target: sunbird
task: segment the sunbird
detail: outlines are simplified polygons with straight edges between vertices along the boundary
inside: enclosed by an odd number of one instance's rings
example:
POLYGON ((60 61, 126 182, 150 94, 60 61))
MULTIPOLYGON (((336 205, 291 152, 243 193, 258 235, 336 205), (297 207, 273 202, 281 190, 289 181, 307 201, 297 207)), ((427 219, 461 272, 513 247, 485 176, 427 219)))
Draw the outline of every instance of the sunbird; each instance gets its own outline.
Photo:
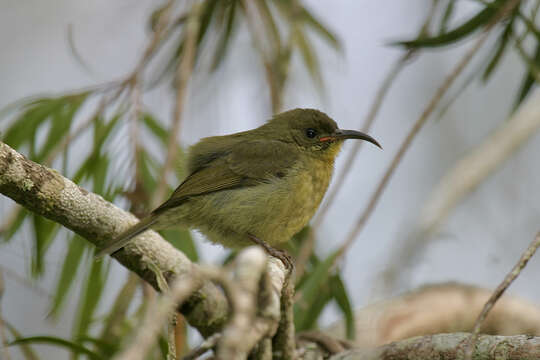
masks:
POLYGON ((126 245, 130 240, 148 229, 160 230, 173 227, 181 227, 198 230, 212 242, 221 244, 229 248, 240 248, 256 243, 264 247, 269 254, 278 257, 286 262, 291 262, 278 247, 289 240, 307 224, 318 208, 329 185, 333 171, 335 159, 345 139, 365 140, 381 147, 373 137, 359 131, 339 129, 335 121, 324 113, 314 109, 301 109, 297 108, 278 114, 258 128, 228 135, 203 138, 189 149, 187 165, 188 175, 167 200, 139 222, 110 241, 98 252, 98 256, 117 251, 126 245))

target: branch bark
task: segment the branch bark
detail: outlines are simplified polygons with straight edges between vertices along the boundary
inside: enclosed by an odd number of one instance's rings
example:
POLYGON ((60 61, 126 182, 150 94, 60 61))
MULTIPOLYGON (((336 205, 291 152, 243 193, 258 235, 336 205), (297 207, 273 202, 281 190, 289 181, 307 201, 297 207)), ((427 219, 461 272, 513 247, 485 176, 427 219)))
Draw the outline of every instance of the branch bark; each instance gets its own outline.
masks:
MULTIPOLYGON (((31 211, 57 222, 77 233, 98 247, 111 238, 138 221, 135 216, 106 201, 101 197, 82 188, 53 170, 29 160, 4 143, 0 142, 0 193, 4 194, 31 211)), ((139 236, 123 250, 117 252, 112 256, 129 270, 133 271, 159 291, 158 281, 155 270, 159 270, 169 283, 176 276, 188 275, 197 270, 198 266, 194 264, 183 254, 153 231, 148 231, 139 236)), ((185 315, 190 325, 196 328, 206 337, 222 329, 228 317, 228 305, 222 291, 210 282, 206 280, 195 293, 189 297, 179 310, 185 315)), ((284 270, 278 262, 269 262, 270 272, 284 274, 284 270)))
MULTIPOLYGON (((469 333, 454 333, 417 337, 388 344, 372 350, 357 349, 331 356, 330 360, 379 360, 412 359, 422 360, 441 359, 463 359, 469 333)), ((484 335, 479 337, 475 350, 475 359, 490 360, 532 360, 540 358, 540 337, 533 337, 525 335, 511 336, 494 336, 484 335)))

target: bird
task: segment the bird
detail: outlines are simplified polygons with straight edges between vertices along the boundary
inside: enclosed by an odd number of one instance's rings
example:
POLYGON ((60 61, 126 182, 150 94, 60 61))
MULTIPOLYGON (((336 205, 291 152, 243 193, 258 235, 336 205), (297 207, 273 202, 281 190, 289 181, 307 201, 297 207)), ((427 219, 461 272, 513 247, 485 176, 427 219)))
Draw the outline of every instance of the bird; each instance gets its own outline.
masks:
POLYGON ((346 139, 355 139, 367 141, 381 148, 380 144, 373 137, 360 131, 339 129, 335 121, 319 110, 296 108, 273 116, 270 120, 258 128, 228 135, 203 138, 189 149, 187 165, 188 175, 167 200, 148 215, 108 242, 97 253, 98 257, 118 251, 132 239, 148 229, 159 230, 176 227, 198 230, 212 242, 234 249, 245 247, 254 243, 261 245, 268 253, 281 259, 287 267, 293 266, 290 257, 280 248, 307 224, 318 208, 329 185, 334 168, 335 159, 346 139))

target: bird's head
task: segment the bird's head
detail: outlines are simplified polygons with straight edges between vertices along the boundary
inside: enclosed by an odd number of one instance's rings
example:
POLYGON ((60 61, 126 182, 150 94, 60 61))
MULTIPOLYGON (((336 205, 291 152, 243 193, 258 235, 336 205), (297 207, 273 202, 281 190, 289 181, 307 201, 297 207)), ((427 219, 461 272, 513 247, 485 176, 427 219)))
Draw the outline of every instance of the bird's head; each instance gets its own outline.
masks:
POLYGON ((344 140, 349 139, 356 139, 368 141, 381 148, 380 144, 372 137, 359 131, 339 129, 336 122, 324 113, 314 109, 302 109, 298 108, 275 115, 263 128, 272 136, 281 141, 293 142, 302 150, 317 156, 328 157, 332 158, 336 156, 344 140))

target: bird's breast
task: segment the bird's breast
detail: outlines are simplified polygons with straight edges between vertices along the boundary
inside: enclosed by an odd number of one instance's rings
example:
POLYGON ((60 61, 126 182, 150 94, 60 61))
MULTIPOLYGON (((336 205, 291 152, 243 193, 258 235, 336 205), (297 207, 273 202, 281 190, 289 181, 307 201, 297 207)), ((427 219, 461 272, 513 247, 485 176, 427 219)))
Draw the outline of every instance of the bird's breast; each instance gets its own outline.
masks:
POLYGON ((179 208, 183 209, 184 214, 180 216, 187 225, 198 229, 208 236, 212 241, 221 243, 229 247, 245 246, 251 244, 246 234, 252 234, 265 241, 272 246, 287 242, 291 237, 302 229, 309 221, 319 206, 328 186, 332 172, 333 165, 316 160, 312 163, 298 162, 288 169, 283 169, 271 176, 268 180, 253 186, 216 192, 199 197, 195 197, 179 208))
POLYGON ((311 163, 301 165, 291 171, 287 179, 290 183, 289 197, 289 204, 286 211, 283 212, 283 217, 282 221, 287 229, 288 235, 290 237, 302 229, 310 220, 318 208, 327 190, 333 169, 333 164, 329 164, 324 162, 315 160, 311 163))

